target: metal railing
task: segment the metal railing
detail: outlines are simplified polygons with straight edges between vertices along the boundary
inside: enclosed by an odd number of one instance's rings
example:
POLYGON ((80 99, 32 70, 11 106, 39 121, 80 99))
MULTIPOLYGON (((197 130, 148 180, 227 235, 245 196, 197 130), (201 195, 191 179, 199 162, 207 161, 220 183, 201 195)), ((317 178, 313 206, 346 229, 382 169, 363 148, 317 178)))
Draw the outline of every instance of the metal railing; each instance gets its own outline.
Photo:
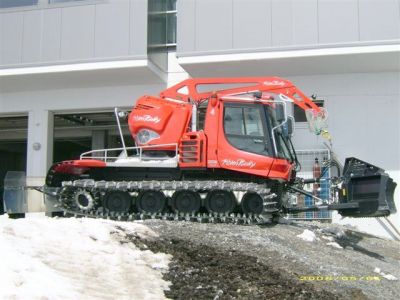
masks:
POLYGON ((93 150, 85 152, 80 155, 80 159, 92 159, 101 160, 105 162, 115 162, 119 159, 123 159, 136 158, 142 161, 157 160, 161 161, 174 159, 174 160, 178 161, 178 143, 172 143, 170 144, 166 144, 143 146, 114 148, 93 150), (173 157, 166 156, 162 157, 147 156, 143 156, 143 151, 148 150, 160 149, 165 148, 170 148, 175 147, 175 156, 173 157), (118 153, 118 155, 114 155, 113 152, 118 153))

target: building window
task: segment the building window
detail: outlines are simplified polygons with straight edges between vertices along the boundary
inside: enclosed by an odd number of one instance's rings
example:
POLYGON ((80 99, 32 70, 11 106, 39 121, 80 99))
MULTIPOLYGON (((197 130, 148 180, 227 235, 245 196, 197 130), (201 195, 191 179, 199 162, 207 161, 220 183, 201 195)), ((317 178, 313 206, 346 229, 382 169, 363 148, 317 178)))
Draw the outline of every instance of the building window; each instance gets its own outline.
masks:
POLYGON ((177 24, 176 15, 176 0, 149 0, 148 5, 148 43, 151 48, 161 48, 168 47, 166 48, 176 47, 176 22, 177 24))
POLYGON ((38 1, 39 0, 0 0, 0 8, 8 8, 15 7, 28 6, 37 5, 38 1))
MULTIPOLYGON (((304 110, 296 105, 294 105, 294 114, 295 122, 307 122, 307 120, 306 115, 304 110)), ((324 107, 324 100, 313 100, 314 103, 319 107, 324 107)))
POLYGON ((149 0, 149 7, 148 5, 149 11, 153 12, 172 11, 176 11, 176 0, 149 0))
POLYGON ((176 45, 176 32, 177 20, 176 11, 171 11, 173 12, 167 12, 166 19, 166 39, 167 45, 176 45))

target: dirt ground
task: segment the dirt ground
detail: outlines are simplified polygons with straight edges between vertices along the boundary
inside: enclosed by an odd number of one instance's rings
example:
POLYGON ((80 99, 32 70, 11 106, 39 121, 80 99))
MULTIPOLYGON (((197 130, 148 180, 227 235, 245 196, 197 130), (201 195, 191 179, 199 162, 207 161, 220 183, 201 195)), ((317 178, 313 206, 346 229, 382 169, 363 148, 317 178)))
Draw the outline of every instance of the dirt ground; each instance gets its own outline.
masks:
POLYGON ((339 225, 302 222, 292 222, 265 227, 166 221, 156 220, 148 220, 143 223, 148 226, 160 236, 155 240, 142 240, 136 236, 129 236, 129 240, 139 246, 157 252, 170 253, 173 257, 169 270, 163 277, 172 283, 170 290, 165 293, 166 297, 173 299, 400 299, 400 243, 370 236, 339 225), (299 237, 306 230, 315 235, 314 241, 306 241, 299 237))

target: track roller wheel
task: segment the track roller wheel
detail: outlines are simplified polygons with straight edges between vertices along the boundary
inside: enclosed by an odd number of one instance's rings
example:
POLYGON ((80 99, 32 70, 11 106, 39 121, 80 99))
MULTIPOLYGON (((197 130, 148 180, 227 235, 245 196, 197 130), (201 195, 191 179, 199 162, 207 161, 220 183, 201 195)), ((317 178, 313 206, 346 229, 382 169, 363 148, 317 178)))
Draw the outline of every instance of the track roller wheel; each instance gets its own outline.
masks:
POLYGON ((188 214, 186 213, 194 213, 198 212, 201 206, 201 199, 199 194, 195 192, 191 191, 178 191, 176 192, 175 192, 172 198, 172 208, 173 208, 175 212, 188 214))
POLYGON ((78 190, 75 192, 74 199, 76 207, 80 209, 80 210, 87 211, 91 210, 94 206, 95 201, 93 197, 90 192, 83 190, 78 190))
POLYGON ((258 194, 254 193, 246 193, 243 197, 241 204, 242 212, 246 214, 255 214, 257 215, 262 213, 263 211, 263 200, 258 194))
POLYGON ((131 200, 132 200, 130 195, 128 192, 118 191, 112 191, 106 193, 103 199, 103 207, 112 212, 125 213, 129 212, 131 207, 131 200))
POLYGON ((236 205, 236 199, 233 193, 231 192, 226 191, 222 190, 215 190, 211 192, 207 195, 206 202, 206 207, 209 212, 214 213, 221 213, 225 214, 233 212, 234 209, 236 205))
POLYGON ((164 194, 162 192, 158 191, 154 191, 150 190, 151 191, 145 191, 140 193, 138 197, 136 202, 136 206, 139 212, 144 212, 153 214, 156 213, 162 213, 166 205, 166 198, 164 194))

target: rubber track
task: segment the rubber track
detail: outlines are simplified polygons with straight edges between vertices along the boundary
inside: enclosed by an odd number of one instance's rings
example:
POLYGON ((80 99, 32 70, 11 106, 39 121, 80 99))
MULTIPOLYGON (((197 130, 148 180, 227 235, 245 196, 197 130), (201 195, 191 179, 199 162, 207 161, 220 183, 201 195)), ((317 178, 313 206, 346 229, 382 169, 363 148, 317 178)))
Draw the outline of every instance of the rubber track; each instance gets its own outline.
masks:
POLYGON ((63 214, 78 217, 86 217, 107 219, 123 221, 129 221, 149 219, 180 220, 199 222, 223 223, 246 224, 263 224, 275 222, 279 214, 278 204, 272 200, 276 197, 266 185, 246 182, 222 181, 123 181, 119 182, 111 181, 96 181, 89 179, 85 180, 80 180, 63 182, 61 190, 58 197, 59 207, 65 212, 63 214), (188 214, 176 213, 159 213, 155 214, 145 213, 120 213, 110 212, 102 207, 88 211, 79 210, 74 207, 72 198, 77 190, 85 190, 91 192, 122 191, 126 192, 138 192, 144 190, 150 190, 161 191, 166 190, 170 191, 189 190, 197 192, 211 191, 216 189, 237 192, 251 192, 256 193, 262 197, 263 201, 263 211, 260 215, 235 213, 227 214, 205 213, 188 214))

